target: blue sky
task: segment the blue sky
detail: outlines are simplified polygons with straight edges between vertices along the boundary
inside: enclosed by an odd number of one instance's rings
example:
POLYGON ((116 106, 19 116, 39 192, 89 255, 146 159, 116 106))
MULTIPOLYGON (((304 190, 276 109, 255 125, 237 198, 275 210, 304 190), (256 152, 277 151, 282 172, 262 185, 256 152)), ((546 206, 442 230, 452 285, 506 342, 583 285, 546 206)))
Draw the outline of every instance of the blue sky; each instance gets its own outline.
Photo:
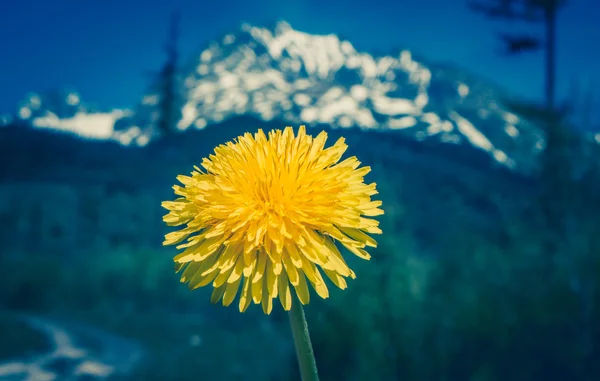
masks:
MULTIPOLYGON (((506 59, 498 54, 500 47, 493 34, 508 28, 523 30, 522 25, 491 22, 468 11, 462 0, 423 0, 411 2, 400 0, 261 0, 249 1, 235 0, 210 2, 205 0, 142 1, 138 0, 35 0, 25 1, 1 2, 0 11, 0 113, 15 111, 17 103, 29 92, 71 86, 78 90, 84 101, 93 102, 103 107, 130 107, 138 101, 148 83, 148 74, 159 69, 164 60, 162 47, 166 37, 170 11, 182 10, 180 47, 183 57, 188 59, 210 41, 236 29, 244 22, 259 25, 271 24, 278 20, 286 20, 296 29, 314 33, 335 33, 349 40, 360 50, 393 52, 392 48, 407 48, 431 60, 450 62, 501 84, 508 90, 519 96, 541 99, 543 84, 542 55, 537 53, 506 59)), ((596 0, 572 0, 559 16, 558 63, 560 97, 569 97, 572 81, 578 81, 583 89, 593 83, 600 84, 600 50, 588 48, 600 45, 600 23, 596 20, 600 12, 600 3, 596 0)), ((542 28, 536 27, 530 30, 541 32, 542 28)))

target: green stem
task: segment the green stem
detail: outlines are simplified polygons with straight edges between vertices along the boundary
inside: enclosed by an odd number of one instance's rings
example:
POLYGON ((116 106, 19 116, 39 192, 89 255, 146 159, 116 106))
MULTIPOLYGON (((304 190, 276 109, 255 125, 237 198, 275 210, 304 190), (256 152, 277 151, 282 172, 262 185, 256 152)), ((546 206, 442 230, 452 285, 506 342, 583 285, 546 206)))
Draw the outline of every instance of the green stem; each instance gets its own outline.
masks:
POLYGON ((316 363, 307 324, 302 305, 294 292, 292 292, 293 296, 292 306, 289 312, 289 315, 296 352, 298 360, 302 381, 319 381, 316 363))

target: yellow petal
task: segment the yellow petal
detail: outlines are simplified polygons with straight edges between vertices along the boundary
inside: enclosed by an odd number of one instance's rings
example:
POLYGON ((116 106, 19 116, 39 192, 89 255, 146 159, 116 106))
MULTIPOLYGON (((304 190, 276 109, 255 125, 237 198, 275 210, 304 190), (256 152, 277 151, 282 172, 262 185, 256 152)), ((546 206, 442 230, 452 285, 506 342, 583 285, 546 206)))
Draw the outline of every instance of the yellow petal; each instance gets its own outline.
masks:
POLYGON ((278 296, 278 280, 277 282, 278 275, 274 272, 272 264, 269 262, 267 262, 266 270, 266 282, 268 293, 272 299, 278 296))
POLYGON ((211 302, 222 300, 224 305, 230 305, 239 293, 239 310, 244 312, 250 303, 260 303, 265 314, 272 312, 273 299, 278 297, 284 309, 291 309, 291 292, 296 292, 301 304, 309 303, 312 287, 321 298, 328 298, 329 292, 321 271, 339 288, 347 288, 346 277, 354 278, 355 274, 349 267, 334 240, 338 241, 352 253, 364 259, 371 258, 365 249, 378 244, 370 235, 381 234, 378 221, 371 217, 383 214, 380 201, 370 199, 377 193, 376 183, 366 184, 363 178, 372 170, 354 157, 341 160, 347 146, 343 137, 326 149, 327 133, 321 132, 315 137, 307 135, 305 126, 299 126, 296 136, 290 126, 283 130, 248 132, 231 141, 219 145, 187 176, 177 176, 180 185, 173 186, 175 196, 173 201, 165 201, 160 205, 167 211, 162 220, 169 226, 180 226, 179 230, 166 234, 163 245, 174 245, 179 253, 174 256, 175 271, 181 273, 181 280, 192 289, 212 284, 211 302))
POLYGON ((301 303, 305 305, 309 303, 310 299, 310 293, 307 284, 305 276, 303 272, 300 272, 299 275, 298 284, 294 287, 297 295, 301 303))
MULTIPOLYGON (((217 270, 218 274, 213 282, 213 287, 219 287, 225 284, 228 280, 229 279, 233 269, 233 267, 230 268, 226 270, 221 270, 219 269, 217 270)), ((232 282, 227 282, 230 283, 232 282)))
POLYGON ((338 273, 334 271, 323 269, 325 270, 323 270, 330 280, 339 288, 343 290, 347 288, 347 284, 344 278, 338 273))
POLYGON ((243 283, 239 304, 239 309, 242 313, 247 309, 250 304, 251 300, 251 294, 250 285, 251 283, 248 278, 243 278, 243 283))
POLYGON ((263 293, 262 287, 264 282, 256 282, 251 284, 252 294, 252 298, 255 304, 260 304, 263 293))
POLYGON ((191 263, 185 264, 176 263, 176 265, 186 266, 185 269, 182 274, 180 279, 182 283, 184 283, 190 280, 194 275, 195 274, 202 269, 202 263, 192 262, 191 263))
POLYGON ((288 280, 285 272, 282 272, 278 278, 279 297, 282 307, 287 311, 291 310, 292 299, 288 280))
POLYGON ((223 296, 227 287, 227 285, 225 284, 215 288, 214 287, 211 297, 210 301, 212 304, 216 304, 223 296))
POLYGON ((252 278, 252 282, 254 283, 260 281, 262 278, 266 269, 267 257, 268 256, 261 252, 258 256, 258 260, 257 265, 252 278))
MULTIPOLYGON (((273 305, 273 299, 269 294, 269 292, 265 286, 263 285, 262 289, 263 293, 262 298, 262 308, 264 313, 268 315, 271 313, 273 305)), ((263 283, 263 281, 259 282, 259 283, 263 283)), ((266 278, 264 281, 265 282, 266 282, 266 278)))
POLYGON ((299 279, 300 275, 299 275, 298 270, 291 262, 290 258, 287 256, 283 256, 283 261, 284 267, 291 284, 295 286, 300 282, 299 279))
POLYGON ((358 242, 360 242, 364 243, 368 246, 376 248, 377 246, 377 242, 372 238, 359 229, 340 227, 339 229, 345 234, 354 240, 358 242))
POLYGON ((226 287, 224 292, 223 299, 223 305, 225 306, 229 306, 233 301, 234 300, 239 288, 241 282, 241 278, 238 278, 237 280, 232 283, 226 283, 225 286, 226 287))

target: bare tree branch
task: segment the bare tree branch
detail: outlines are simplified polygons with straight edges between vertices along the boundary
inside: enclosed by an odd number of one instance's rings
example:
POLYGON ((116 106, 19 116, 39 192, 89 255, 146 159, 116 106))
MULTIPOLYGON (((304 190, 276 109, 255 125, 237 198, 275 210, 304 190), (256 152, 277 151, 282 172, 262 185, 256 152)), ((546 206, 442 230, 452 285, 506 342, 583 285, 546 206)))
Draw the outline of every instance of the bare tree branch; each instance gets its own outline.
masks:
POLYGON ((559 8, 565 5, 568 0, 467 0, 467 6, 473 11, 494 19, 503 19, 511 21, 520 21, 544 24, 544 39, 523 35, 499 34, 500 39, 507 47, 506 53, 511 55, 518 54, 522 52, 542 49, 542 41, 544 44, 543 48, 545 55, 545 99, 546 107, 550 110, 554 108, 555 89, 556 53, 556 29, 557 15, 559 8))
POLYGON ((523 35, 516 35, 502 34, 502 33, 498 35, 500 39, 505 45, 507 50, 506 51, 507 54, 514 55, 529 51, 535 51, 541 49, 542 45, 542 41, 538 38, 533 36, 523 35))

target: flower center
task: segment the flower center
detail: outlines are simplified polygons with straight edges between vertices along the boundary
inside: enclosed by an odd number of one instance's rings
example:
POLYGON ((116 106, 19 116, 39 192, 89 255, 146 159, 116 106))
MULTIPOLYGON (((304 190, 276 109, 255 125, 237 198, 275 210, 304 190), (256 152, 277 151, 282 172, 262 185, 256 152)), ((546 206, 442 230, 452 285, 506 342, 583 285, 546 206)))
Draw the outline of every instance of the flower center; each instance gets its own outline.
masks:
POLYGON ((272 200, 268 200, 264 202, 263 202, 261 206, 261 208, 263 212, 265 217, 271 217, 275 216, 282 217, 284 214, 284 208, 281 202, 273 202, 272 200))

